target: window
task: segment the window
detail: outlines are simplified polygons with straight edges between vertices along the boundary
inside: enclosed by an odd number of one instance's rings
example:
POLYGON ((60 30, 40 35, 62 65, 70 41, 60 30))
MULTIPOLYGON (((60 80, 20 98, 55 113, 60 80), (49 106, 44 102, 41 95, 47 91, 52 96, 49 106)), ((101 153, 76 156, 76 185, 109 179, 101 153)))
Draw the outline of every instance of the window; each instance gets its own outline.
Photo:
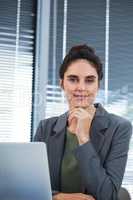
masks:
POLYGON ((10 141, 17 142, 23 142, 30 141, 31 130, 32 96, 32 85, 34 65, 34 52, 35 28, 35 15, 36 1, 31 0, 25 1, 27 0, 1 0, 0 3, 0 142, 10 141))

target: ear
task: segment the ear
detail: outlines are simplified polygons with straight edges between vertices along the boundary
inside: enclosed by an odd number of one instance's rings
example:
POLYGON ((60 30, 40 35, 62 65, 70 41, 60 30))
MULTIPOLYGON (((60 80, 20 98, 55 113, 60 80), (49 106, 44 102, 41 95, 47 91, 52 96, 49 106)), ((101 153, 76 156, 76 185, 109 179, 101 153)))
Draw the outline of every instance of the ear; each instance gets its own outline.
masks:
POLYGON ((61 88, 64 89, 63 83, 63 79, 60 79, 59 82, 61 88))

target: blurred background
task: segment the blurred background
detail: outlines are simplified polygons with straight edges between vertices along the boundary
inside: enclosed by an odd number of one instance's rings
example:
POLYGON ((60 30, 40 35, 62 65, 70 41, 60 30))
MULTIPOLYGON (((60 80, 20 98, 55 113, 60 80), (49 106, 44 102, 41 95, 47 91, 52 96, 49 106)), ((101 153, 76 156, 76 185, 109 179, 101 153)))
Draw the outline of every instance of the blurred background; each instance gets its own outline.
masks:
MULTIPOLYGON (((35 132, 38 124, 41 119, 61 114, 67 110, 66 100, 59 86, 59 79, 58 72, 61 62, 71 46, 78 44, 86 44, 94 47, 97 53, 101 57, 104 68, 104 76, 96 102, 100 102, 108 111, 129 119, 133 125, 133 36, 133 0, 95 0, 91 1, 87 0, 13 0, 0 0, 0 142, 30 142, 35 132)), ((124 178, 123 184, 128 190, 133 197, 133 139, 131 139, 128 161, 124 178)))

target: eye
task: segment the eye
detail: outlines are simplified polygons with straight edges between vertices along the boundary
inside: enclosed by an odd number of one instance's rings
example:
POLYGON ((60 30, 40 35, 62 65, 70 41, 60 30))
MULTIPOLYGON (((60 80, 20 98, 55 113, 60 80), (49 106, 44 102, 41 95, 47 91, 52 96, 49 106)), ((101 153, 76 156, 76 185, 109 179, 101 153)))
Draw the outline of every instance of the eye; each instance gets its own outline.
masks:
POLYGON ((67 79, 69 80, 69 81, 73 83, 74 83, 78 82, 77 78, 71 77, 67 79))
POLYGON ((96 80, 92 79, 86 79, 85 82, 88 83, 92 83, 96 80))

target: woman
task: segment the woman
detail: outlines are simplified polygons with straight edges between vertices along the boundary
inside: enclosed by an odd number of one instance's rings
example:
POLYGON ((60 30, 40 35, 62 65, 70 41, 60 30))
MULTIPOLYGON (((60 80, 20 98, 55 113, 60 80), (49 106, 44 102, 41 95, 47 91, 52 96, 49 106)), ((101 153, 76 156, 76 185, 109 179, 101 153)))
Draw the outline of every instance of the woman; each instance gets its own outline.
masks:
POLYGON ((58 117, 54 117, 41 121, 37 130, 34 141, 41 141, 46 142, 48 153, 51 182, 53 193, 53 200, 96 200, 116 200, 122 181, 126 164, 130 138, 132 131, 130 122, 118 116, 109 113, 99 104, 94 104, 95 99, 99 88, 100 82, 103 76, 101 61, 92 48, 86 45, 79 45, 71 48, 69 52, 64 59, 59 71, 60 79, 60 84, 66 95, 68 102, 69 108, 68 112, 58 117))

